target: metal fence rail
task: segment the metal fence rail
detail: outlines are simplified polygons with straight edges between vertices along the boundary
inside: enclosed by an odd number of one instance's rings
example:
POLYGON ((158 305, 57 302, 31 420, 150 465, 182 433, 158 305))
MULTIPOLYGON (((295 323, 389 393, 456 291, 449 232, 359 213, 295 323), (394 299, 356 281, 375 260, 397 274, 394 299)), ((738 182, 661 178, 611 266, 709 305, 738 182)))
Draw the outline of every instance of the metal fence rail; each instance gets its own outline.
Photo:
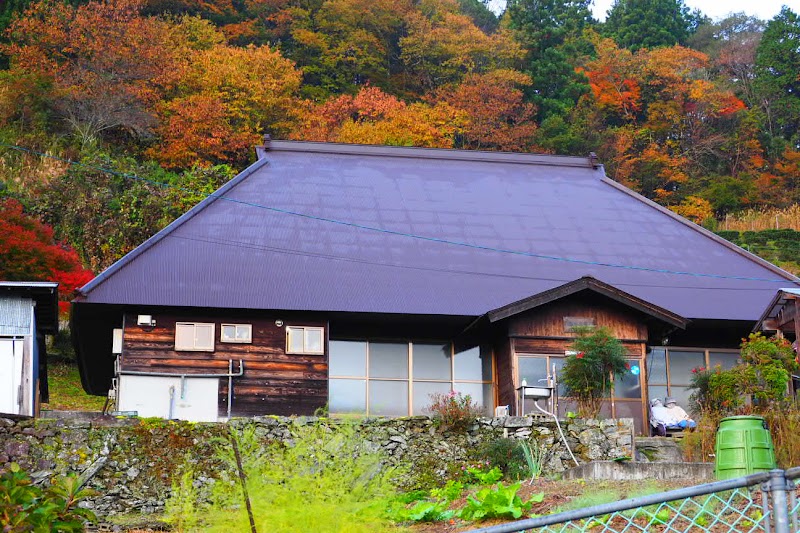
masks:
POLYGON ((709 483, 546 516, 537 517, 475 530, 471 533, 507 533, 531 530, 539 532, 570 533, 584 532, 599 533, 628 533, 656 531, 666 533, 734 532, 749 533, 800 533, 800 504, 795 493, 795 480, 800 478, 800 467, 787 470, 776 470, 733 479, 709 483))

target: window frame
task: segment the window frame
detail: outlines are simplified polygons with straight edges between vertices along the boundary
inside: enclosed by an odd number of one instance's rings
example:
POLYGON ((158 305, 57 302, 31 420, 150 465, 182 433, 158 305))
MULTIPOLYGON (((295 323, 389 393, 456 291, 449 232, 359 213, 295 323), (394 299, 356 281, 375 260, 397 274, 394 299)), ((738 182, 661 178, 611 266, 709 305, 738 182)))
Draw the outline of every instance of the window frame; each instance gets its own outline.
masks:
POLYGON ((319 326, 287 325, 285 329, 286 333, 285 344, 287 354, 296 355, 325 355, 325 347, 326 343, 325 334, 325 326, 319 326), (291 349, 291 330, 302 330, 303 340, 303 347, 302 351, 295 351, 291 349), (308 350, 308 338, 307 334, 311 331, 319 331, 321 338, 320 347, 319 351, 308 350))
POLYGON ((491 359, 490 380, 476 380, 456 379, 455 368, 457 354, 468 352, 465 348, 457 353, 453 342, 448 340, 420 339, 411 340, 407 339, 363 338, 335 338, 329 342, 357 342, 366 344, 366 361, 364 375, 341 375, 329 373, 328 379, 360 381, 365 381, 365 407, 364 416, 380 416, 370 412, 370 383, 374 381, 388 381, 405 383, 408 391, 407 400, 407 413, 399 416, 414 416, 414 383, 436 383, 447 384, 450 390, 459 390, 458 386, 464 384, 491 386, 490 394, 483 401, 486 405, 482 406, 489 412, 497 404, 496 367, 495 354, 491 346, 479 346, 470 348, 487 349, 491 359), (371 344, 404 344, 407 348, 407 358, 408 372, 407 377, 402 378, 380 377, 370 376, 370 366, 371 344), (414 345, 447 345, 449 349, 449 359, 450 375, 449 379, 415 379, 413 374, 414 350, 414 345))
POLYGON ((174 351, 210 352, 215 352, 216 324, 213 322, 193 322, 177 321, 175 327, 174 351), (178 328, 182 326, 192 326, 194 333, 193 337, 194 341, 192 347, 178 346, 178 328), (211 327, 211 347, 197 347, 197 336, 196 334, 197 326, 211 327))
POLYGON ((245 344, 252 344, 252 324, 236 323, 222 323, 220 326, 220 343, 245 344), (224 336, 225 327, 234 327, 234 339, 226 339, 224 336), (248 332, 248 339, 237 339, 238 335, 237 335, 239 328, 246 328, 248 332))
POLYGON ((673 396, 673 387, 678 387, 685 388, 690 385, 691 375, 686 383, 678 382, 673 382, 671 370, 670 357, 670 351, 685 352, 703 352, 703 368, 710 369, 710 355, 712 352, 717 353, 725 353, 736 354, 738 360, 741 356, 741 350, 737 349, 715 348, 705 348, 685 346, 651 346, 650 349, 663 349, 665 352, 665 364, 666 382, 654 381, 650 380, 650 374, 651 366, 649 353, 646 359, 647 363, 646 386, 648 399, 650 399, 650 387, 665 387, 667 391, 667 396, 673 396))

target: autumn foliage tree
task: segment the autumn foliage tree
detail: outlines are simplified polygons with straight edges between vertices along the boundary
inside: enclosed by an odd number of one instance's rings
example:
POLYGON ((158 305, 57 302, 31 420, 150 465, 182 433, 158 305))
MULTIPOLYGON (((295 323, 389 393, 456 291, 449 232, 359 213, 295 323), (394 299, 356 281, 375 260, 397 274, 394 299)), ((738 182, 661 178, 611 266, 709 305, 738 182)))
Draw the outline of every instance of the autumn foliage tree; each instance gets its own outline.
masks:
POLYGON ((10 43, 2 47, 2 51, 9 56, 13 73, 41 80, 38 86, 56 115, 84 145, 93 142, 102 134, 124 133, 136 138, 145 137, 152 133, 156 121, 151 111, 173 79, 173 75, 179 67, 179 59, 169 24, 159 19, 140 16, 141 1, 137 0, 90 1, 77 7, 60 2, 39 1, 33 4, 9 26, 10 43))
POLYGON ((68 301, 76 289, 82 286, 92 279, 93 274, 82 266, 77 254, 71 249, 55 241, 53 229, 30 216, 24 213, 22 206, 18 201, 11 199, 0 200, 0 280, 11 281, 55 281, 60 283, 59 292, 61 301, 68 301))

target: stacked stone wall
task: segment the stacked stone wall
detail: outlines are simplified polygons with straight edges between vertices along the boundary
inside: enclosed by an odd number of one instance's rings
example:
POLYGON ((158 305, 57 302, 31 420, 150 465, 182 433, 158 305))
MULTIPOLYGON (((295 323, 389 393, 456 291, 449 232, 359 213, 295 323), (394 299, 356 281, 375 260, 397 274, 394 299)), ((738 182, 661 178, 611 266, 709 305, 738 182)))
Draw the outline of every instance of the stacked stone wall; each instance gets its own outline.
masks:
MULTIPOLYGON (((291 445, 292 434, 300 426, 319 423, 335 428, 341 423, 356 423, 359 433, 372 449, 384 449, 390 463, 407 466, 408 477, 405 481, 410 488, 427 471, 428 479, 436 479, 468 463, 485 443, 502 438, 524 439, 543 452, 544 474, 556 474, 574 465, 554 422, 527 417, 479 418, 467 431, 450 431, 427 417, 363 420, 351 422, 322 418, 290 418, 270 416, 232 420, 227 423, 205 424, 147 419, 121 419, 102 417, 85 420, 45 419, 18 421, 0 418, 0 469, 15 462, 44 483, 50 476, 77 473, 87 479, 87 486, 98 492, 87 504, 101 516, 119 513, 157 513, 163 510, 173 482, 187 466, 192 467, 199 485, 213 484, 221 466, 215 450, 224 445, 231 430, 251 429, 266 442, 281 442, 291 445)), ((562 423, 569 446, 580 462, 633 456, 633 423, 632 419, 610 420, 573 420, 562 423)))

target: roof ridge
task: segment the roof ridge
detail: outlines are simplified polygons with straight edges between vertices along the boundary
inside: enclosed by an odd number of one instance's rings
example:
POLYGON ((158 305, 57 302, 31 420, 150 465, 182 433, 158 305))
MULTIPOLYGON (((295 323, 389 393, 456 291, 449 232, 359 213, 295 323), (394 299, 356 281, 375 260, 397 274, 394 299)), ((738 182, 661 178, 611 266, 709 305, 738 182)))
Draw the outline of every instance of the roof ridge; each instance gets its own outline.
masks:
POLYGON ((668 216, 693 230, 753 262, 787 279, 787 282, 792 282, 800 284, 800 278, 781 268, 723 238, 709 230, 692 222, 669 209, 630 189, 608 177, 604 176, 601 181, 668 216))
POLYGON ((210 205, 232 189, 253 173, 269 163, 267 159, 260 158, 226 183, 198 203, 189 210, 115 262, 78 290, 81 295, 85 296, 135 259, 210 205))
POLYGON ((548 154, 435 148, 357 144, 265 139, 264 145, 256 148, 259 159, 265 158, 269 152, 279 152, 325 153, 339 155, 348 155, 446 160, 554 166, 587 168, 596 170, 602 168, 595 155, 581 156, 569 156, 548 154))

